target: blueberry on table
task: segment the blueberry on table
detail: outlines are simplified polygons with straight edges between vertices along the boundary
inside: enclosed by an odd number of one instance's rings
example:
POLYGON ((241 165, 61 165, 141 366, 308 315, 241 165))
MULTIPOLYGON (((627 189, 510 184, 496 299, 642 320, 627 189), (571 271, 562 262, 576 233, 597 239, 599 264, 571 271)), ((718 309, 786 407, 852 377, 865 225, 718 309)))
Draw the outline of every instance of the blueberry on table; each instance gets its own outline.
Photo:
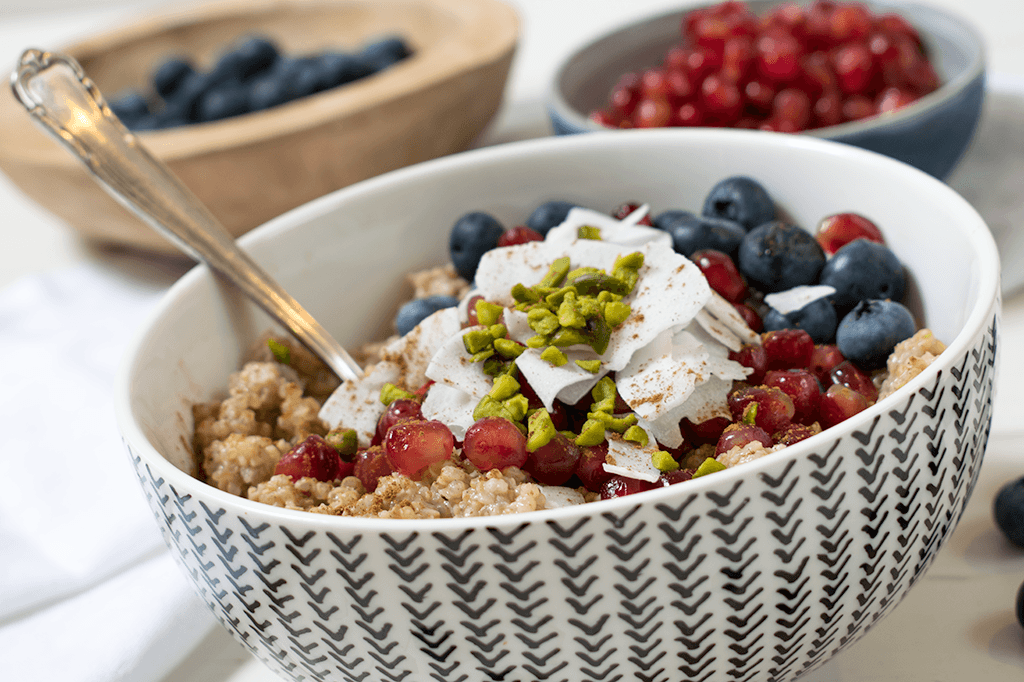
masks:
POLYGON ((994 514, 997 525, 1009 541, 1019 547, 1024 548, 1024 477, 1003 485, 997 494, 994 505, 994 514))
POLYGON ((670 210, 658 215, 653 222, 654 226, 669 233, 672 238, 674 251, 688 257, 700 250, 715 250, 734 257, 746 232, 740 224, 730 220, 706 216, 697 216, 686 211, 670 210))
POLYGON ((494 217, 482 212, 471 212, 458 219, 452 228, 449 244, 451 261, 459 275, 472 283, 481 258, 488 251, 497 247, 498 241, 504 231, 503 226, 494 217))
POLYGON ((823 297, 811 301, 801 308, 784 314, 770 307, 763 319, 764 331, 771 331, 790 328, 802 329, 810 335, 816 344, 830 344, 835 336, 838 320, 836 311, 828 299, 823 297))
POLYGON ((154 72, 151 79, 155 90, 161 97, 165 98, 173 94, 183 82, 187 78, 195 73, 192 63, 183 58, 171 58, 160 64, 154 72))
POLYGON ((373 72, 382 70, 402 60, 411 54, 411 50, 403 39, 397 36, 389 36, 366 45, 361 51, 361 55, 371 67, 373 72))
POLYGON ((902 300, 906 285, 906 276, 902 263, 886 245, 863 239, 857 239, 840 248, 828 261, 821 272, 820 283, 834 287, 837 291, 832 300, 838 307, 851 306, 864 299, 890 299, 896 301, 902 300))
POLYGON ((456 306, 459 302, 455 296, 436 295, 412 300, 406 303, 399 309, 394 322, 398 334, 403 336, 413 329, 423 320, 439 310, 456 306))
POLYGON ((836 344, 843 356, 865 369, 878 369, 884 367, 887 359, 897 344, 913 335, 916 330, 915 320, 909 310, 901 304, 893 301, 874 299, 867 299, 858 303, 852 310, 844 316, 836 331, 836 344))
POLYGON ((702 215, 726 219, 739 223, 748 231, 775 219, 775 206, 770 196, 760 183, 746 176, 734 176, 725 179, 716 184, 708 194, 703 205, 702 215))
POLYGON ((811 234, 799 227, 780 221, 772 221, 756 227, 743 237, 738 250, 738 265, 741 272, 758 289, 768 292, 781 292, 797 286, 815 283, 826 261, 823 250, 811 234))
POLYGON ((527 220, 526 225, 544 236, 554 227, 562 223, 571 209, 578 206, 571 202, 560 200, 552 200, 538 206, 527 220))

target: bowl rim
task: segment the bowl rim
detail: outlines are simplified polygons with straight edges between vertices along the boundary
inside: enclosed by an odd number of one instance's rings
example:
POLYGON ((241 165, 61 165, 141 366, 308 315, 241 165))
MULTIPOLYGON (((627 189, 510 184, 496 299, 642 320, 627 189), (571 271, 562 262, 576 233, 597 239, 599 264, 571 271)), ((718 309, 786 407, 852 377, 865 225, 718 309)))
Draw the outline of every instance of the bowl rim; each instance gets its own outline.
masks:
MULTIPOLYGON (((514 8, 500 0, 387 0, 392 5, 431 8, 434 13, 456 18, 459 31, 379 74, 264 110, 219 120, 169 128, 135 132, 165 163, 252 146, 321 127, 385 103, 434 88, 458 74, 496 62, 513 52, 518 42, 521 21, 514 8), (478 51, 470 55, 468 50, 443 50, 446 45, 471 39, 482 23, 493 29, 478 51)), ((171 7, 156 8, 145 12, 125 26, 112 27, 58 48, 80 62, 138 40, 207 23, 288 10, 326 6, 377 6, 376 0, 249 0, 243 4, 235 0, 213 0, 187 10, 171 7)), ((0 156, 36 162, 40 156, 63 167, 78 164, 56 145, 38 147, 6 146, 0 156)), ((108 101, 118 93, 104 92, 108 101)))
MULTIPOLYGON (((686 138, 707 140, 749 137, 751 144, 803 150, 843 157, 891 173, 943 195, 979 256, 977 296, 979 303, 970 313, 959 332, 936 361, 894 395, 907 396, 935 379, 940 371, 946 372, 984 333, 994 310, 999 308, 999 256, 993 237, 982 218, 968 202, 942 182, 924 172, 883 155, 836 142, 791 134, 731 129, 651 129, 525 140, 468 151, 416 164, 365 180, 304 204, 252 230, 237 241, 243 248, 274 240, 316 216, 339 210, 351 197, 374 192, 417 178, 481 164, 498 163, 512 157, 541 157, 558 154, 564 149, 591 148, 608 153, 629 148, 649 140, 651 145, 686 145, 686 138)), ((666 503, 716 487, 727 488, 740 477, 752 477, 767 466, 797 460, 818 448, 815 437, 788 447, 779 453, 687 483, 600 502, 600 508, 584 505, 497 516, 433 519, 387 519, 331 516, 276 507, 222 491, 182 471, 157 451, 134 417, 131 399, 134 373, 144 358, 141 354, 157 322, 201 283, 215 277, 205 265, 197 265, 173 284, 141 324, 123 354, 114 385, 114 413, 125 444, 149 468, 176 488, 200 494, 241 516, 258 516, 282 525, 299 524, 314 529, 353 532, 448 532, 476 528, 500 528, 542 521, 572 523, 593 513, 622 514, 639 505, 666 503)), ((847 436, 898 404, 891 396, 827 431, 834 440, 847 436)))
MULTIPOLYGON (((972 54, 971 60, 963 70, 931 92, 908 105, 890 113, 873 116, 867 119, 846 122, 835 125, 801 131, 797 134, 827 139, 844 138, 906 121, 935 109, 969 87, 972 82, 985 76, 985 45, 980 33, 970 21, 953 12, 936 6, 915 3, 880 2, 876 0, 868 0, 864 3, 873 9, 887 9, 902 15, 909 11, 932 17, 947 23, 957 25, 970 40, 965 44, 972 54)), ((591 36, 576 44, 560 64, 547 87, 547 99, 549 115, 556 116, 575 128, 577 132, 603 132, 611 130, 594 122, 570 105, 563 93, 562 86, 566 72, 581 53, 604 41, 641 24, 662 21, 711 4, 700 4, 692 6, 682 6, 670 11, 658 11, 626 24, 620 24, 596 36, 591 36)), ((915 29, 922 30, 914 23, 915 29)))

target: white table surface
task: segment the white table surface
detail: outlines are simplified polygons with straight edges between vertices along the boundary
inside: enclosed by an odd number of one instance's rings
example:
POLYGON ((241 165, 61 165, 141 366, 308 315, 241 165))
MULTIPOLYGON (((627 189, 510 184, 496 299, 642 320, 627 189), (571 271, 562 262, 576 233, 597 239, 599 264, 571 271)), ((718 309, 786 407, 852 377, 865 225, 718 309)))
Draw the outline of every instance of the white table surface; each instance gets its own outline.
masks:
MULTIPOLYGON (((1018 353, 1024 345, 1024 291, 1018 290, 1003 300, 1002 348, 992 438, 977 488, 960 525, 926 576, 895 611, 855 645, 804 678, 808 682, 903 682, 1018 681, 1024 679, 1024 633, 1013 616, 1014 595, 1024 578, 1024 551, 1013 549, 1001 538, 990 517, 994 494, 1005 481, 1024 474, 1024 425, 1017 414, 1013 386, 1024 380, 1024 362, 1018 353)), ((481 146, 550 134, 543 107, 544 87, 558 59, 576 43, 632 15, 681 4, 664 0, 513 0, 522 17, 522 37, 502 110, 478 142, 481 146)), ((99 248, 79 240, 72 230, 25 198, 0 174, 0 288, 30 274, 85 264, 167 287, 188 268, 186 263, 172 259, 156 260, 108 248, 99 248)), ((18 0, 0 0, 0 64, 12 65, 26 47, 54 48, 96 29, 113 26, 153 3, 81 2, 50 0, 31 6, 18 0)), ((988 67, 998 86, 1024 90, 1024 10, 1018 0, 929 0, 959 13, 972 23, 987 40, 988 67)), ((218 629, 175 669, 169 670, 163 682, 274 682, 278 679, 222 631, 218 629)), ((1024 191, 1014 192, 1021 199, 1000 229, 1024 250, 1016 217, 1024 214, 1024 191)), ((989 198, 961 172, 950 183, 977 205, 989 198)), ((1022 254, 1006 252, 1003 261, 1024 269, 1022 254)), ((1024 176, 1005 178, 1002 187, 1024 187, 1024 176)), ((1023 94, 1007 106, 1023 105, 1018 119, 1024 121, 1023 94)))

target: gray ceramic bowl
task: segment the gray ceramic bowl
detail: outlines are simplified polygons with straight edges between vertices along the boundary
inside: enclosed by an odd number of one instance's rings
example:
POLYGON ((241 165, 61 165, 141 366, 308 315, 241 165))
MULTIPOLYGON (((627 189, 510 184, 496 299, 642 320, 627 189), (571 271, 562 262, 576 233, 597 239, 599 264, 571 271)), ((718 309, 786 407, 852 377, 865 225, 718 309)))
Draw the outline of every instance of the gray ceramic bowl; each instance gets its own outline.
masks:
POLYGON ((849 646, 895 607, 926 570, 960 519, 979 472, 990 426, 998 328, 998 257, 991 235, 979 215, 955 192, 928 175, 880 155, 801 136, 735 130, 614 132, 525 142, 456 155, 375 178, 312 202, 246 235, 241 244, 348 346, 386 335, 394 312, 408 292, 402 273, 445 262, 449 227, 467 210, 487 210, 511 226, 543 201, 560 197, 606 211, 627 200, 648 200, 654 209, 697 207, 719 178, 743 172, 762 179, 779 206, 799 224, 812 225, 824 214, 855 207, 876 221, 913 274, 913 309, 949 347, 935 363, 901 390, 843 423, 772 456, 687 483, 589 505, 509 516, 425 521, 342 518, 276 508, 222 492, 192 477, 190 404, 224 394, 228 376, 271 321, 201 266, 176 283, 135 341, 116 385, 116 413, 131 461, 168 546, 211 611, 240 643, 283 677, 298 680, 758 680, 791 680, 849 646))
MULTIPOLYGON (((947 176, 968 147, 979 119, 984 95, 985 71, 983 44, 977 32, 961 18, 932 7, 909 4, 890 5, 870 2, 866 6, 877 12, 899 12, 918 30, 942 83, 941 87, 913 104, 892 114, 809 131, 801 134, 847 143, 887 155, 917 167, 941 179, 947 176)), ((589 113, 605 105, 611 88, 622 74, 660 64, 669 47, 680 42, 679 28, 681 19, 692 7, 643 19, 615 30, 575 50, 557 71, 549 92, 548 111, 555 132, 560 135, 605 130, 602 126, 588 119, 589 113)), ((748 4, 759 16, 779 3, 773 0, 751 0, 748 4)))

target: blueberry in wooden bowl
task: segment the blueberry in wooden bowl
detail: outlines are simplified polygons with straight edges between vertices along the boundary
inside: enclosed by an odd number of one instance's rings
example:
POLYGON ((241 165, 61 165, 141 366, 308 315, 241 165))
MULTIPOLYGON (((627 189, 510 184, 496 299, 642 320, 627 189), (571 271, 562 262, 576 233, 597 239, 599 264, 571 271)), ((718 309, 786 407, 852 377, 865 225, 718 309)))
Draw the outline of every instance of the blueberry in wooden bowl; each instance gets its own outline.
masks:
MULTIPOLYGON (((874 221, 908 270, 906 307, 947 346, 931 364, 900 389, 826 430, 762 458, 690 480, 580 505, 476 518, 369 518, 316 513, 261 502, 202 481, 191 446, 197 415, 192 406, 227 396, 227 380, 272 323, 200 267, 176 283, 134 343, 118 379, 116 411, 132 463, 167 542, 202 598, 235 638, 279 674, 341 680, 376 676, 531 679, 629 677, 792 680, 848 647, 895 607, 928 568, 956 526, 979 474, 990 425, 999 331, 998 254, 984 221, 963 199, 938 180, 903 163, 853 147, 800 136, 726 130, 654 131, 536 140, 452 155, 365 181, 294 210, 241 238, 242 245, 286 286, 348 348, 386 337, 410 290, 404 274, 447 264, 451 226, 470 211, 486 212, 507 227, 524 223, 538 207, 557 201, 609 214, 622 202, 646 202, 654 213, 699 209, 719 180, 739 175, 758 178, 785 221, 809 227, 838 210, 857 210, 874 221)), ((547 240, 521 243, 511 249, 545 248, 547 240)), ((258 449, 273 443, 271 437, 251 434, 258 449)), ((654 300, 670 295, 669 287, 650 287, 654 300)), ((479 285, 490 271, 486 260, 475 273, 479 285)))
POLYGON ((980 115, 985 83, 984 45, 976 31, 960 18, 941 9, 915 4, 840 2, 781 3, 770 0, 752 0, 746 3, 730 2, 694 9, 690 7, 639 19, 575 48, 558 69, 549 90, 548 112, 556 134, 569 134, 626 127, 696 126, 757 128, 770 131, 793 132, 848 143, 896 158, 944 179, 969 146, 980 115))
MULTIPOLYGON (((292 208, 354 182, 412 163, 465 149, 498 109, 518 37, 518 17, 499 0, 399 0, 383 3, 366 0, 229 0, 153 15, 60 49, 74 58, 146 144, 207 205, 232 234, 238 235, 292 208), (234 76, 257 88, 244 94, 239 88, 209 87, 211 80, 225 84, 234 76), (266 42, 278 53, 277 65, 253 74, 266 60, 266 42), (160 90, 169 92, 179 86, 176 96, 154 105, 160 90), (133 117, 147 104, 160 116, 133 117), (396 60, 396 40, 409 54, 396 60), (122 100, 127 90, 146 95, 122 100), (185 74, 198 75, 180 84, 185 74), (338 86, 325 89, 321 80, 338 86)), ((172 253, 177 250, 109 196, 62 150, 38 130, 6 89, 0 96, 0 112, 6 124, 0 132, 0 169, 31 198, 93 241, 172 253)))

